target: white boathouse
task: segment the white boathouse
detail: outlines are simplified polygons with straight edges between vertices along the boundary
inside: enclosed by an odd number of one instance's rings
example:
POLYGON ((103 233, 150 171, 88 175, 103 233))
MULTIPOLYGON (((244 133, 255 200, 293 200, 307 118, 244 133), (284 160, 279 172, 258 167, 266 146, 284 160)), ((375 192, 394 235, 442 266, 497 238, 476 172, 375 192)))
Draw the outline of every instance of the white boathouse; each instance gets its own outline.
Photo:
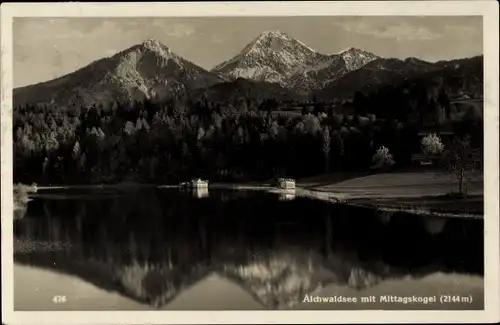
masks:
POLYGON ((295 180, 294 179, 286 178, 279 178, 278 181, 278 187, 281 189, 290 190, 294 190, 296 186, 295 184, 295 180))

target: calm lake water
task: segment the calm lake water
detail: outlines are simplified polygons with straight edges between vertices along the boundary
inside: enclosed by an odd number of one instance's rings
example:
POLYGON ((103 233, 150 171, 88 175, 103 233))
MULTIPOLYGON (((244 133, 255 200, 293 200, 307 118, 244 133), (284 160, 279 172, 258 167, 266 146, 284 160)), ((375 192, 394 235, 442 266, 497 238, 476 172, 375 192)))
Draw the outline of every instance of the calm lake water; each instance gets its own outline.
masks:
POLYGON ((479 219, 442 218, 384 213, 287 195, 250 191, 179 191, 175 189, 144 188, 124 190, 55 190, 39 191, 28 204, 26 215, 14 221, 15 258, 14 285, 16 310, 223 310, 294 309, 483 309, 483 221, 479 219), (427 297, 436 297, 437 302, 422 303, 384 302, 379 299, 385 295, 427 297), (357 302, 309 302, 306 297, 356 298, 357 302), (443 304, 438 301, 443 294, 450 296, 451 302, 443 304), (375 296, 375 302, 361 302, 361 297, 375 296), (64 296, 64 301, 53 300, 54 296, 64 296))

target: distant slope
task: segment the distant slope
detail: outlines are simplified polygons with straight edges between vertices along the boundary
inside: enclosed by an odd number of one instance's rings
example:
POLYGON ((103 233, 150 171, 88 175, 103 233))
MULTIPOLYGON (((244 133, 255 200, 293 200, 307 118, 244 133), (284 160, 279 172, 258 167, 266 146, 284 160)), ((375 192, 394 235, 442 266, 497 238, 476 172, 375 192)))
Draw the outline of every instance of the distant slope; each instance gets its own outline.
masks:
POLYGON ((174 96, 183 96, 185 92, 191 89, 210 86, 225 80, 221 77, 202 68, 184 59, 172 52, 169 48, 155 40, 149 40, 125 50, 109 58, 105 58, 94 62, 72 73, 50 81, 15 89, 13 93, 14 105, 19 105, 41 103, 51 104, 63 107, 82 104, 89 105, 108 102, 116 100, 141 100, 147 98, 162 98, 174 96))
POLYGON ((450 92, 459 95, 460 91, 475 92, 482 88, 483 68, 482 56, 478 57, 449 61, 443 61, 432 63, 413 58, 409 58, 404 60, 394 59, 378 59, 368 63, 360 69, 347 73, 314 94, 320 100, 330 100, 334 98, 352 98, 354 92, 359 91, 365 94, 376 91, 381 88, 388 86, 394 87, 408 85, 412 83, 425 84, 431 84, 436 82, 436 78, 441 78, 446 87, 450 87, 450 92))
POLYGON ((455 98, 465 96, 472 98, 478 98, 483 96, 484 75, 483 70, 484 64, 483 56, 477 56, 475 57, 444 62, 438 62, 434 65, 439 68, 427 72, 419 74, 400 83, 397 88, 402 89, 407 89, 416 88, 425 89, 429 95, 437 96, 437 92, 441 90, 445 91, 450 98, 455 98))
POLYGON ((295 74, 291 79, 291 87, 299 91, 306 92, 321 89, 330 83, 336 80, 349 72, 357 70, 379 58, 372 53, 352 47, 337 54, 333 54, 329 56, 328 64, 318 65, 311 67, 304 72, 295 74))
POLYGON ((248 99, 256 101, 270 99, 275 99, 280 101, 301 100, 305 99, 305 97, 290 89, 283 87, 277 83, 272 83, 261 81, 256 81, 239 78, 235 80, 216 84, 206 89, 197 89, 191 92, 191 97, 196 100, 200 98, 204 94, 208 100, 215 102, 222 102, 242 98, 248 99))

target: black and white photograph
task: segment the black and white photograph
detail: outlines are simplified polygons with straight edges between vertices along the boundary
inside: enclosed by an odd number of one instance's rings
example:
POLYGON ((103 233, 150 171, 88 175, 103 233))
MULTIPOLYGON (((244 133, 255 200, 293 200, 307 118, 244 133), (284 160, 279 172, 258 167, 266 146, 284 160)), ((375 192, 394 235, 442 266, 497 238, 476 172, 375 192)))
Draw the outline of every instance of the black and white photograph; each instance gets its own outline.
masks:
MULTIPOLYGON (((267 4, 231 3, 217 11, 217 3, 160 4, 150 15, 145 8, 154 4, 120 3, 103 5, 81 4, 2 6, 2 283, 2 310, 9 303, 10 324, 21 322, 16 313, 31 315, 30 324, 63 322, 57 312, 137 312, 137 324, 160 311, 162 316, 149 323, 187 323, 169 316, 169 312, 240 312, 231 322, 265 322, 265 313, 254 319, 253 313, 268 311, 292 312, 309 311, 303 322, 314 322, 313 310, 330 311, 329 322, 338 312, 349 311, 376 313, 382 311, 474 311, 478 320, 498 320, 498 261, 498 28, 488 35, 486 24, 498 27, 498 8, 485 1, 466 1, 454 8, 461 14, 452 15, 451 0, 425 7, 417 3, 413 14, 400 3, 390 11, 385 3, 309 3, 310 14, 274 1, 267 4), (48 317, 35 318, 36 312, 50 312, 48 317)), ((123 313, 120 322, 133 320, 123 313)))

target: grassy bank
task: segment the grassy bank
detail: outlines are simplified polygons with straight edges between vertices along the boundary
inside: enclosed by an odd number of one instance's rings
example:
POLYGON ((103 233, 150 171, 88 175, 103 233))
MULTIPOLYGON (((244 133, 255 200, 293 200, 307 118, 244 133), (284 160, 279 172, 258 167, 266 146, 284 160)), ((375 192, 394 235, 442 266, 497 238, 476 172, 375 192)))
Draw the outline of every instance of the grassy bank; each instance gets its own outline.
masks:
POLYGON ((454 176, 437 171, 410 171, 408 172, 399 172, 375 174, 335 174, 321 175, 297 181, 297 191, 307 197, 331 201, 341 201, 353 205, 374 208, 384 211, 403 212, 451 217, 481 217, 484 213, 483 176, 482 172, 471 173, 468 185, 468 196, 463 199, 448 195, 457 189, 457 181, 454 176))

